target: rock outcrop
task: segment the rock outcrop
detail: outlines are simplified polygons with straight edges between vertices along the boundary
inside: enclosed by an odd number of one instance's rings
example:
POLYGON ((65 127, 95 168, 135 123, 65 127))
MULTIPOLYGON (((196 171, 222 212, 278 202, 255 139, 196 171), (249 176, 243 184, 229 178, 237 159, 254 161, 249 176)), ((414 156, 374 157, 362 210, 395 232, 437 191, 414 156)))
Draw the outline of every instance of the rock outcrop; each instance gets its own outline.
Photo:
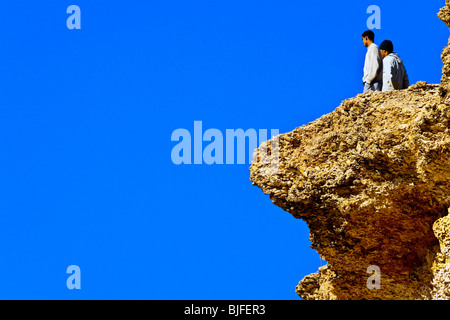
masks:
MULTIPOLYGON (((251 181, 269 195, 273 203, 306 222, 310 229, 311 246, 329 263, 316 273, 305 277, 296 288, 298 294, 305 299, 450 299, 450 217, 446 216, 450 201, 450 45, 442 52, 443 74, 440 85, 419 82, 406 90, 387 92, 370 92, 344 101, 335 111, 293 131, 276 137, 258 148, 251 168, 251 181), (262 150, 269 149, 269 161, 259 156, 262 150), (380 286, 375 288, 368 283, 378 276, 380 286), (379 274, 372 273, 373 267, 379 269, 379 274), (272 167, 276 161, 276 171, 272 167)), ((450 0, 446 0, 448 4, 437 15, 450 27, 450 0)))

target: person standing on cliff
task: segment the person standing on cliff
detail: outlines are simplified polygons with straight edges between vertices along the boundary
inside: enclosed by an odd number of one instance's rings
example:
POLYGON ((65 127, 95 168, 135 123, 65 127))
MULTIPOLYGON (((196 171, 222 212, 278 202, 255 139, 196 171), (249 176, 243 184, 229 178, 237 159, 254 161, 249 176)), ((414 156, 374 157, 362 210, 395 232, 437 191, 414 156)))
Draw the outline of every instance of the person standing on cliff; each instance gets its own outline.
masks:
POLYGON ((364 93, 371 91, 382 91, 382 85, 383 63, 381 53, 378 47, 374 42, 375 35, 372 31, 368 30, 362 34, 362 40, 365 47, 367 47, 367 52, 365 57, 364 72, 363 82, 364 88, 364 93))
POLYGON ((383 92, 388 91, 405 89, 409 87, 409 78, 405 67, 404 66, 403 61, 399 58, 398 54, 393 52, 393 43, 389 40, 384 40, 380 45, 380 49, 383 60, 383 79, 382 90, 383 92))

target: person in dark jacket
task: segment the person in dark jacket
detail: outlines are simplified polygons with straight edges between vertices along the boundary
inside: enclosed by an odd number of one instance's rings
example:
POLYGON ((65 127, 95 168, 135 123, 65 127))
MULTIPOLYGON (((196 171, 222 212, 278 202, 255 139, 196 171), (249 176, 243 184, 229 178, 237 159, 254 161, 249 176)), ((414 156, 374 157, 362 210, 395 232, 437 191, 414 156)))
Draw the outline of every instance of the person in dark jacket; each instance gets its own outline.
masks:
POLYGON ((388 91, 405 89, 409 87, 409 78, 405 67, 403 63, 398 54, 393 52, 394 50, 393 43, 389 40, 385 40, 380 44, 380 48, 381 54, 383 58, 383 77, 382 92, 388 91))

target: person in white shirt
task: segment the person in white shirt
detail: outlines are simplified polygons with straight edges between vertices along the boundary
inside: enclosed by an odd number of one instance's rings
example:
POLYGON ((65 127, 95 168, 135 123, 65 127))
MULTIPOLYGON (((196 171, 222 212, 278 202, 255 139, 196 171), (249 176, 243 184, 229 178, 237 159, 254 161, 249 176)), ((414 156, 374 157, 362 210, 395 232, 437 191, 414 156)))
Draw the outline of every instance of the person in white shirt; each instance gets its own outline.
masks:
POLYGON ((399 90, 405 89, 409 87, 409 78, 405 67, 404 66, 403 62, 398 55, 399 54, 393 52, 394 50, 393 43, 389 40, 385 40, 380 44, 380 48, 381 54, 383 58, 383 80, 382 91, 386 91, 399 90))
POLYGON ((378 47, 374 42, 375 35, 372 31, 368 30, 362 34, 362 40, 365 47, 367 47, 367 52, 365 57, 364 74, 363 81, 364 89, 364 93, 371 91, 382 91, 382 81, 383 63, 381 53, 378 47))

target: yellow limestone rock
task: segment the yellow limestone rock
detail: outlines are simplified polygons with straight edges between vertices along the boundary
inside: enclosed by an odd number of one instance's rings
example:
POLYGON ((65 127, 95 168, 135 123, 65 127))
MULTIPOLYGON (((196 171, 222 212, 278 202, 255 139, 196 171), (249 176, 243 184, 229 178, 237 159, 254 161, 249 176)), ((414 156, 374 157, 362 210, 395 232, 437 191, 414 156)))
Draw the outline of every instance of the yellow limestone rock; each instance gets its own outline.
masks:
MULTIPOLYGON (((271 202, 308 223, 312 247, 329 263, 316 273, 305 277, 295 289, 303 299, 447 299, 450 295, 450 267, 448 253, 450 249, 450 218, 445 217, 450 201, 450 45, 441 53, 444 64, 441 85, 419 82, 405 90, 386 92, 369 92, 344 101, 337 109, 306 125, 276 137, 279 148, 278 168, 269 175, 268 166, 273 166, 273 161, 262 161, 257 149, 250 171, 250 180, 272 198, 271 202), (369 288, 368 281, 371 274, 367 272, 369 266, 379 267, 379 288, 369 288)), ((438 15, 450 27, 450 0, 438 15)), ((274 154, 273 145, 266 143, 270 154, 274 154)))

